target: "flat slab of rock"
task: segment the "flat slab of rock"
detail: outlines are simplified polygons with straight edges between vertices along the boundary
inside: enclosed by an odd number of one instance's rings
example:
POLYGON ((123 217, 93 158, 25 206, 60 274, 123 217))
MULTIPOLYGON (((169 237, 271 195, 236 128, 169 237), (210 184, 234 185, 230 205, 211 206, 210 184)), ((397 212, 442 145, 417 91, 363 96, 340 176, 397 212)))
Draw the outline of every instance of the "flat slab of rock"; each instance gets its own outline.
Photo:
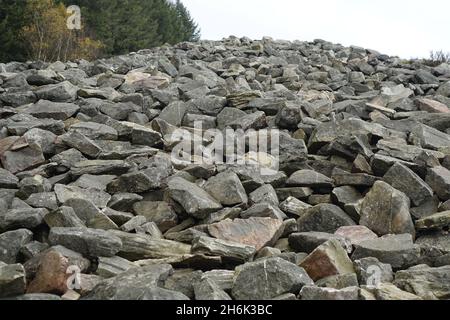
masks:
POLYGON ((286 182, 286 186, 297 187, 309 187, 313 188, 328 187, 332 187, 333 181, 332 179, 327 177, 324 175, 314 171, 310 170, 301 170, 294 173, 290 176, 286 182))
POLYGON ((416 228, 419 230, 440 229, 443 228, 450 226, 450 211, 444 211, 424 218, 417 221, 416 222, 416 228))
POLYGON ((404 234, 402 235, 390 235, 377 239, 363 241, 355 245, 355 250, 352 256, 352 260, 356 260, 368 257, 372 257, 377 258, 380 262, 390 264, 395 269, 400 269, 409 267, 417 263, 420 253, 420 249, 414 245, 412 238, 410 234, 404 234))
POLYGON ((228 219, 208 226, 208 232, 215 238, 239 243, 255 247, 258 252, 262 247, 273 245, 283 233, 284 229, 284 225, 279 219, 265 218, 250 218, 248 219, 238 219, 232 220, 228 219))
POLYGON ((306 285, 312 285, 313 282, 302 268, 294 264, 280 258, 270 258, 242 265, 236 268, 234 282, 232 290, 232 296, 237 300, 262 300, 271 299, 286 293, 298 293, 302 287, 306 285))
POLYGON ((134 234, 116 230, 114 230, 109 233, 121 241, 122 245, 117 253, 117 255, 131 261, 150 259, 154 259, 167 258, 191 254, 191 246, 186 244, 174 241, 152 238, 148 235, 142 234, 134 234))
POLYGON ((37 118, 42 118, 44 119, 49 118, 64 121, 76 114, 80 109, 78 105, 70 103, 58 103, 50 101, 45 100, 41 100, 36 103, 25 107, 20 109, 20 111, 26 114, 29 114, 37 118))
POLYGON ((61 245, 80 253, 89 257, 101 257, 99 256, 110 257, 115 255, 122 249, 122 242, 120 238, 108 232, 101 230, 85 228, 51 228, 49 236, 49 240, 52 245, 61 245))
POLYGON ((352 245, 367 240, 377 239, 378 237, 375 233, 366 227, 364 226, 343 226, 345 227, 340 227, 335 233, 335 235, 341 236, 350 241, 352 245))
POLYGON ((247 245, 243 245, 239 243, 206 237, 199 237, 193 240, 192 247, 192 253, 198 253, 210 255, 215 255, 240 261, 249 261, 253 257, 256 252, 255 247, 247 245))

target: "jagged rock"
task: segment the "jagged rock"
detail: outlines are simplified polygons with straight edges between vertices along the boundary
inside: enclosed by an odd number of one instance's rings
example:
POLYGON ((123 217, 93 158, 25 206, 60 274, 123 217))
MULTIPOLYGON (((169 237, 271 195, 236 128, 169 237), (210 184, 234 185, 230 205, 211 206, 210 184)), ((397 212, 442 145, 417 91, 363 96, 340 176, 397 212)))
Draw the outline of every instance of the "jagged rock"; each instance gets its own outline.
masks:
POLYGON ((3 232, 21 228, 33 229, 37 227, 42 224, 44 217, 49 212, 45 209, 39 208, 40 209, 28 208, 21 208, 17 209, 11 209, 3 213, 0 213, 0 231, 3 232))
POLYGON ((294 187, 310 187, 314 188, 327 187, 332 187, 333 180, 317 172, 310 170, 301 170, 292 174, 286 182, 286 185, 294 187))
POLYGON ((356 260, 369 257, 377 258, 380 262, 390 264, 395 269, 399 269, 406 268, 413 265, 418 261, 420 253, 420 249, 414 245, 410 234, 403 234, 401 235, 389 235, 378 239, 362 241, 362 242, 355 244, 355 250, 352 256, 352 260, 356 260))
POLYGON ((240 215, 241 218, 246 219, 252 217, 269 217, 275 219, 285 220, 287 217, 279 208, 271 204, 264 202, 260 203, 258 203, 254 205, 248 209, 242 212, 240 215))
POLYGON ((431 189, 420 177, 407 167, 400 163, 395 163, 388 172, 384 175, 383 180, 389 184, 394 188, 406 194, 415 205, 415 206, 419 206, 425 201, 433 196, 433 192, 431 189))
POLYGON ((82 298, 85 300, 190 300, 184 294, 158 287, 158 284, 166 280, 173 271, 172 266, 165 264, 158 264, 139 268, 133 268, 115 277, 102 281, 85 297, 82 298))
POLYGON ((62 204, 65 204, 68 200, 73 199, 82 199, 90 201, 98 207, 101 208, 105 208, 110 200, 111 196, 103 191, 92 188, 88 189, 84 189, 79 187, 73 186, 67 186, 59 184, 56 184, 54 188, 58 201, 62 204))
POLYGON ((95 140, 118 140, 118 131, 113 128, 109 126, 103 124, 92 122, 80 122, 70 126, 70 131, 77 132, 85 136, 90 139, 95 140))
MULTIPOLYGON (((165 281, 164 286, 165 289, 181 292, 191 299, 195 299, 195 290, 197 286, 202 280, 203 272, 198 270, 188 269, 178 269, 180 270, 175 270, 173 274, 165 281)), ((208 290, 207 292, 212 292, 208 290)), ((208 289, 208 287, 204 288, 208 289)))
POLYGON ((284 230, 283 222, 278 219, 266 218, 250 218, 248 219, 238 219, 232 220, 228 219, 208 226, 208 232, 214 237, 222 240, 235 242, 255 247, 257 251, 266 246, 269 246, 275 243, 282 234, 284 230))
POLYGON ((0 298, 12 297, 17 295, 21 295, 25 293, 26 286, 26 282, 25 271, 21 264, 12 264, 10 265, 0 265, 0 298))
POLYGON ((307 257, 299 265, 304 268, 310 277, 315 281, 334 275, 351 273, 355 273, 352 261, 349 258, 346 251, 338 240, 332 239, 319 246, 307 257))
POLYGON ((18 188, 19 179, 7 170, 0 168, 0 188, 13 189, 14 189, 18 188))
POLYGON ((69 102, 74 101, 77 97, 78 88, 67 81, 56 84, 51 84, 39 87, 35 92, 37 97, 42 100, 47 100, 55 102, 69 102))
POLYGON ((212 279, 204 278, 198 283, 194 286, 196 300, 200 301, 213 300, 220 300, 224 301, 228 300, 232 300, 230 296, 217 285, 212 279))
POLYGON ((17 262, 19 252, 22 247, 31 241, 33 237, 33 233, 26 229, 17 229, 19 230, 10 231, 0 234, 0 262, 8 263, 9 264, 13 264, 17 262))
POLYGON ((57 120, 62 120, 64 121, 76 114, 80 109, 78 105, 71 103, 59 103, 45 100, 41 100, 36 103, 17 109, 26 114, 29 114, 36 118, 43 119, 49 118, 57 120))
POLYGON ((338 289, 342 289, 350 287, 358 287, 359 285, 357 275, 353 273, 348 273, 350 274, 337 275, 331 276, 321 279, 316 282, 317 287, 329 288, 338 289))
POLYGON ((312 285, 313 282, 302 268, 295 265, 280 258, 271 258, 245 264, 236 268, 235 274, 235 278, 232 290, 232 297, 238 300, 258 300, 271 299, 285 293, 297 293, 304 285, 312 285))
POLYGON ((350 242, 341 236, 337 235, 320 232, 306 232, 302 233, 294 233, 289 236, 289 243, 290 247, 298 252, 310 253, 314 251, 318 247, 324 243, 330 240, 336 240, 340 242, 342 247, 346 248, 346 251, 351 252, 352 248, 350 242))
POLYGON ((410 201, 406 195, 382 181, 378 181, 374 185, 370 192, 365 196, 361 209, 361 217, 360 224, 366 226, 380 236, 390 234, 400 234, 409 233, 415 238, 415 230, 409 210, 410 208, 410 201))
POLYGON ((96 274, 104 278, 110 278, 118 275, 122 273, 127 271, 132 268, 137 267, 135 264, 123 258, 116 256, 111 257, 98 257, 98 264, 96 274))
POLYGON ((223 172, 209 179, 207 183, 205 184, 204 189, 223 205, 226 206, 230 206, 243 203, 247 203, 248 199, 244 188, 239 178, 235 173, 231 172, 223 172))
POLYGON ((394 277, 391 265, 382 263, 375 258, 369 257, 354 261, 354 265, 358 280, 361 285, 377 286, 381 283, 390 283, 393 281, 394 277))
POLYGON ((137 202, 133 205, 133 209, 136 214, 141 215, 147 218, 147 221, 154 222, 160 229, 162 233, 177 225, 178 221, 178 216, 170 206, 165 202, 152 202, 145 201, 141 202, 137 202))
POLYGON ((61 207, 56 210, 52 212, 45 215, 44 219, 47 224, 50 228, 59 227, 74 227, 81 228, 85 227, 83 222, 76 214, 74 210, 70 207, 61 207))
POLYGON ((443 167, 439 166, 437 167, 428 169, 427 177, 426 178, 426 182, 433 190, 439 197, 440 199, 445 201, 450 199, 450 171, 443 167))
POLYGON ((221 209, 223 207, 216 200, 205 191, 196 185, 182 178, 177 178, 170 179, 168 183, 169 194, 172 199, 180 204, 188 214, 200 219, 205 218, 208 214, 221 209))
POLYGON ((395 276, 394 284, 400 288, 406 291, 416 295, 426 300, 444 299, 448 299, 450 292, 450 281, 448 280, 450 276, 450 266, 446 266, 438 268, 434 268, 424 265, 418 265, 407 270, 403 270, 396 273, 395 276))
POLYGON ((298 220, 299 231, 301 232, 316 231, 320 232, 333 233, 339 228, 343 226, 352 226, 356 224, 343 210, 338 207, 334 205, 328 204, 320 204, 318 205, 306 210, 305 212, 298 220))

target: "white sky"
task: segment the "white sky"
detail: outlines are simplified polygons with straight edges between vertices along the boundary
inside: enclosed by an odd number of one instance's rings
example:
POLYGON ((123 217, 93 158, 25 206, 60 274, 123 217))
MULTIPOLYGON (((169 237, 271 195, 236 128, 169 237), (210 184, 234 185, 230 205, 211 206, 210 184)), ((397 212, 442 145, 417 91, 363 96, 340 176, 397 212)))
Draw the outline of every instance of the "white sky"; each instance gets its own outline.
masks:
POLYGON ((405 58, 428 57, 431 50, 442 50, 450 52, 450 0, 444 0, 256 0, 182 0, 201 29, 202 39, 219 40, 230 35, 247 36, 253 39, 260 39, 264 36, 270 36, 276 39, 311 41, 318 38, 345 45, 356 45, 405 58))

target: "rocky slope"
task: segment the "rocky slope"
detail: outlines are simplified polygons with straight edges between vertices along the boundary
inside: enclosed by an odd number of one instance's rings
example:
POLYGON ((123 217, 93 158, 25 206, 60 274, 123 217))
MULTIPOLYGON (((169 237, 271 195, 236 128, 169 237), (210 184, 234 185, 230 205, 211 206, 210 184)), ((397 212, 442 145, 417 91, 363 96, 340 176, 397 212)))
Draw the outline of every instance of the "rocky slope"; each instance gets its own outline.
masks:
POLYGON ((231 37, 220 42, 183 43, 93 62, 59 63, 11 63, 0 65, 0 299, 275 299, 450 299, 450 65, 429 67, 418 62, 408 62, 358 47, 349 48, 318 40, 311 43, 278 41, 267 38, 259 41, 231 37), (184 127, 204 144, 212 143, 193 125, 200 120, 205 128, 279 131, 279 158, 267 153, 247 153, 245 157, 254 159, 253 164, 225 163, 192 163, 175 159, 171 151, 177 146, 176 128, 184 127), (267 176, 261 169, 277 161, 279 170, 267 176))

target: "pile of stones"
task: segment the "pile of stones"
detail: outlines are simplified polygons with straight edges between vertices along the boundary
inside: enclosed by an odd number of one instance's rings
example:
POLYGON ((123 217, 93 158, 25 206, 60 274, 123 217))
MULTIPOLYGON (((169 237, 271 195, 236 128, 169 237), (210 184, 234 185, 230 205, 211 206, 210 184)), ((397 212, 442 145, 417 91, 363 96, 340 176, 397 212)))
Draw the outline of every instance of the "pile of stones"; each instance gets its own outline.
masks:
POLYGON ((419 300, 450 299, 450 64, 431 67, 419 61, 407 61, 359 47, 346 47, 320 40, 311 42, 263 40, 231 37, 220 41, 183 43, 95 61, 6 63, 0 66, 0 298, 26 300, 128 299, 305 300, 419 300), (279 131, 278 157, 268 152, 245 150, 245 157, 253 160, 250 164, 237 162, 180 161, 173 152, 180 140, 175 133, 182 127, 203 147, 215 142, 202 134, 208 129, 279 131), (263 169, 277 162, 277 169, 266 175, 263 169))

